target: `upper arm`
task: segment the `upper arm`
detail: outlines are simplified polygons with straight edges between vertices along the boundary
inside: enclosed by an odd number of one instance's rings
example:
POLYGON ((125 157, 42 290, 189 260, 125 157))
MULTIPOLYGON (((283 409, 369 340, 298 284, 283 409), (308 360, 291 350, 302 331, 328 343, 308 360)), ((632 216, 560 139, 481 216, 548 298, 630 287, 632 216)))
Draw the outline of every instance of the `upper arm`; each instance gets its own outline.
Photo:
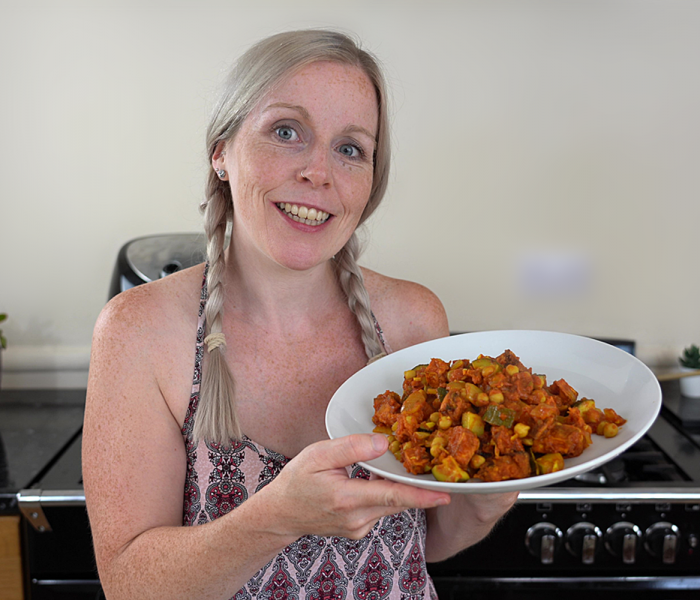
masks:
POLYGON ((181 525, 186 456, 179 426, 159 387, 157 367, 159 348, 151 301, 147 289, 132 293, 118 296, 102 311, 94 331, 83 434, 83 477, 87 504, 98 562, 108 564, 135 538, 146 530, 163 525, 181 525))
POLYGON ((449 325, 444 307, 438 297, 429 289, 418 283, 387 277, 365 269, 365 281, 370 295, 373 311, 383 330, 388 343, 393 350, 398 350, 415 344, 449 335, 449 325))

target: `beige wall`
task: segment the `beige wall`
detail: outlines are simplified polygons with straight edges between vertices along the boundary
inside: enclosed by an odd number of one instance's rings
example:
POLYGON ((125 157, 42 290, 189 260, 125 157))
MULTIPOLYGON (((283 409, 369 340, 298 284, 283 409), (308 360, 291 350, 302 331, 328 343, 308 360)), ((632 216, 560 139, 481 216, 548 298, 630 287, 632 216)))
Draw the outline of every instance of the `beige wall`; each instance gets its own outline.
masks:
POLYGON ((692 1, 387 1, 115 1, 13 2, 0 0, 0 170, 0 311, 8 312, 4 386, 79 385, 84 382, 92 327, 105 299, 116 252, 125 241, 144 234, 200 230, 199 204, 205 170, 202 141, 211 94, 229 63, 254 40, 283 29, 328 25, 356 32, 386 65, 394 96, 395 167, 387 200, 371 223, 364 263, 388 274, 421 281, 443 298, 454 331, 512 328, 534 328, 637 339, 640 357, 652 365, 672 361, 684 345, 700 342, 698 246, 700 215, 700 77, 700 3, 692 1))

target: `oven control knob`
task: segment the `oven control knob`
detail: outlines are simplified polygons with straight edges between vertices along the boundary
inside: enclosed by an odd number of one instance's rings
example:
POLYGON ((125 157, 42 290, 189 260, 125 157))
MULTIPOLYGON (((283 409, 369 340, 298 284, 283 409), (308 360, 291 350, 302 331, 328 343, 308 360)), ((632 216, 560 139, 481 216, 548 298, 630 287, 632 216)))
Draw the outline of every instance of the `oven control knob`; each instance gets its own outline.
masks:
POLYGON ((661 558, 664 564, 672 564, 675 562, 680 538, 680 533, 677 526, 668 522, 657 522, 649 527, 645 532, 644 537, 644 548, 653 556, 661 558))
POLYGON ((546 522, 542 522, 534 525, 528 529, 526 533, 525 544, 529 552, 540 560, 542 564, 552 564, 556 553, 562 541, 563 535, 560 529, 551 523, 546 522))
POLYGON ((640 545, 642 534, 638 526, 630 522, 622 521, 614 524, 607 529, 604 538, 605 547, 611 555, 621 557, 624 564, 635 564, 638 549, 640 545))
POLYGON ((570 527, 566 532, 565 541, 565 546, 570 553, 574 556, 580 558, 583 564, 593 564, 595 560, 595 556, 601 547, 602 533, 600 529, 595 525, 589 522, 579 522, 570 527))

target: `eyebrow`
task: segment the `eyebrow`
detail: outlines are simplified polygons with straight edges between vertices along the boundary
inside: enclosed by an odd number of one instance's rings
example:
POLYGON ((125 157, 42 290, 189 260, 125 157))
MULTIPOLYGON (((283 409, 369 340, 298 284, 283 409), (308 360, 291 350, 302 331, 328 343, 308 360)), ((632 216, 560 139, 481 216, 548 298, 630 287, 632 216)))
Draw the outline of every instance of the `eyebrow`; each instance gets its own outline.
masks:
MULTIPOLYGON (((306 119, 311 120, 311 117, 309 113, 303 106, 290 104, 281 102, 278 102, 271 104, 264 109, 265 112, 273 108, 285 108, 297 111, 306 119)), ((348 133, 353 133, 355 132, 362 133, 371 139, 376 142, 376 136, 363 127, 356 125, 350 125, 344 130, 348 133)))

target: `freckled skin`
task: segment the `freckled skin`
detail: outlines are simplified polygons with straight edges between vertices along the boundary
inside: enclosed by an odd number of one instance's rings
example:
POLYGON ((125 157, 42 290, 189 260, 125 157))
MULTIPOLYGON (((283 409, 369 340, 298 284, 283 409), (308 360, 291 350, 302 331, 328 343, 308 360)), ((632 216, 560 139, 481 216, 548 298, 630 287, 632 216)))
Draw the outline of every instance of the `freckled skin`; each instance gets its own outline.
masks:
MULTIPOLYGON (((261 444, 293 458, 276 479, 229 514, 199 527, 182 527, 186 454, 181 432, 191 393, 197 320, 203 264, 119 294, 102 312, 94 331, 83 439, 83 477, 100 578, 110 600, 138 598, 229 598, 282 549, 302 535, 338 535, 359 540, 380 518, 408 507, 429 508, 428 559, 439 560, 482 538, 514 499, 479 499, 470 494, 434 509, 447 495, 381 480, 369 482, 348 479, 343 466, 382 455, 387 439, 363 435, 328 441, 324 425, 325 407, 338 386, 367 362, 358 326, 338 285, 331 257, 348 241, 366 204, 372 181, 372 157, 377 124, 376 96, 366 77, 356 69, 331 63, 315 63, 292 76, 259 103, 234 141, 217 149, 211 166, 226 169, 234 200, 233 240, 227 255, 223 329, 227 340, 225 357, 234 377, 242 431, 261 444), (327 211, 332 217, 319 227, 298 225, 277 209, 276 202, 287 202, 327 211)), ((393 350, 449 334, 445 312, 439 300, 425 287, 363 270, 373 309, 393 350)))
POLYGON ((246 252, 263 254, 279 264, 296 269, 306 269, 328 259, 340 250, 356 227, 368 199, 372 184, 374 147, 378 121, 376 94, 367 76, 357 68, 321 61, 308 66, 273 89, 249 115, 234 140, 219 148, 213 157, 213 168, 226 170, 234 201, 234 236, 239 257, 245 243, 251 247, 246 252), (330 221, 310 232, 293 228, 276 207, 276 202, 287 202, 325 211, 332 215, 330 221), (354 144, 365 153, 360 157, 348 157, 341 152, 354 144), (294 140, 286 140, 276 131, 276 127, 287 127, 294 140))

